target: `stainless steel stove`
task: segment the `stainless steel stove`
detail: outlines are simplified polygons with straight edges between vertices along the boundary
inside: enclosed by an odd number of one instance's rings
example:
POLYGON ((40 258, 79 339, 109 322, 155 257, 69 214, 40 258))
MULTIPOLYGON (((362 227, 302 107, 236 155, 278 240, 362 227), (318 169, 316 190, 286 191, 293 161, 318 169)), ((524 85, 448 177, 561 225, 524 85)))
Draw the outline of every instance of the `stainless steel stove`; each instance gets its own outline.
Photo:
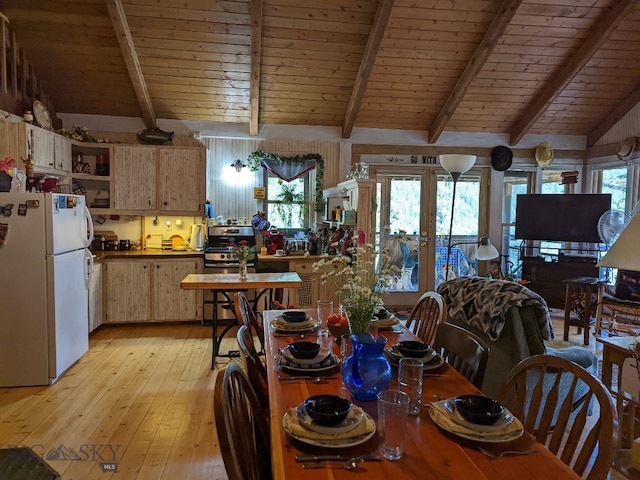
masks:
MULTIPOLYGON (((256 241, 253 227, 248 226, 224 225, 208 226, 206 244, 204 252, 205 257, 204 264, 204 272, 221 274, 238 272, 239 262, 232 254, 232 248, 244 239, 250 247, 255 247, 256 241)), ((219 292, 214 300, 214 292, 204 290, 204 307, 203 324, 212 324, 215 320, 217 325, 234 324, 237 322, 233 308, 232 296, 219 292)), ((248 260, 248 273, 255 273, 256 258, 254 257, 248 260)), ((255 290, 244 290, 250 302, 255 298, 255 290)))

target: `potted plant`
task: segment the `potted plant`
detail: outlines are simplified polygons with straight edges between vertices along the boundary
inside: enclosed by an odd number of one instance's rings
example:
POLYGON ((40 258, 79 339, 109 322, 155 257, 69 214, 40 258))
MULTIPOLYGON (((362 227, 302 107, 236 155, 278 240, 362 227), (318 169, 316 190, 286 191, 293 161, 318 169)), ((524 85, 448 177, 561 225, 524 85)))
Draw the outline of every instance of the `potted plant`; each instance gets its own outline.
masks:
POLYGON ((300 205, 300 209, 299 213, 300 217, 300 224, 304 224, 304 216, 306 213, 307 206, 305 203, 304 193, 296 191, 296 184, 285 183, 281 180, 279 180, 280 190, 276 197, 277 202, 275 205, 276 210, 280 216, 285 222, 288 227, 292 227, 294 205, 300 205))

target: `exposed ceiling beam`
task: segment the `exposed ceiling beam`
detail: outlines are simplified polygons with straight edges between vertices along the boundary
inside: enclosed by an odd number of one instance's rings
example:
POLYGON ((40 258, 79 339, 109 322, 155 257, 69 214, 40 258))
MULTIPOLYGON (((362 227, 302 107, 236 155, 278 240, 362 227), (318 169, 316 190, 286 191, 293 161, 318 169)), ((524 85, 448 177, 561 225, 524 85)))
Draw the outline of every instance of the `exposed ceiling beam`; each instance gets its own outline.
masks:
POLYGON ((121 0, 105 0, 118 42, 123 55, 124 59, 146 126, 149 128, 156 126, 156 117, 151 100, 137 55, 121 0))
POLYGON ((638 0, 612 0, 610 8, 606 10, 596 23, 584 42, 576 52, 572 53, 566 64, 560 71, 553 75, 541 93, 534 96, 532 100, 524 110, 522 116, 509 128, 511 145, 516 145, 543 114, 563 90, 573 79, 607 40, 609 36, 618 26, 629 12, 638 4, 638 0))
POLYGON ((252 0, 251 5, 251 55, 250 78, 250 94, 249 117, 249 132, 251 136, 257 136, 259 129, 259 109, 260 87, 261 61, 262 27, 262 18, 263 0, 252 0))
POLYGON ((357 117, 370 75, 375 62, 384 33, 386 29, 394 2, 394 0, 381 0, 378 6, 359 68, 346 111, 343 123, 342 136, 345 139, 350 137, 357 117))
POLYGON ((640 103, 640 83, 635 86, 635 87, 625 99, 603 118, 599 120, 597 124, 587 135, 587 146, 591 147, 620 120, 634 107, 640 103))
POLYGON ((504 33, 523 0, 504 0, 498 10, 484 36, 445 102, 428 131, 429 135, 429 143, 436 143, 449 121, 462 101, 470 85, 483 67, 494 49, 497 43, 504 33))

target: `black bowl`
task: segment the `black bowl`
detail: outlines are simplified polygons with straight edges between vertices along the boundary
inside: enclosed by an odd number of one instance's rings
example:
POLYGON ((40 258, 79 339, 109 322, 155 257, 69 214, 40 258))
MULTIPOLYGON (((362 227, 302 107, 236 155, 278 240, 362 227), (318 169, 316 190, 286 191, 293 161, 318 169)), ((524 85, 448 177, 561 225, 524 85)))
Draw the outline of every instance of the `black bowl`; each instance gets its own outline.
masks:
POLYGON ((482 425, 494 425, 504 413, 504 407, 496 401, 487 397, 479 395, 462 395, 455 397, 454 402, 456 409, 465 420, 472 423, 482 425))
POLYGON ((299 342, 294 342, 288 345, 289 350, 292 356, 298 359, 311 359, 315 358, 318 354, 320 350, 320 345, 316 343, 308 341, 297 341, 299 342))
POLYGON ((388 315, 389 313, 387 309, 381 308, 382 309, 377 309, 373 314, 374 317, 380 320, 383 319, 385 319, 388 315))
POLYGON ((329 427, 337 425, 346 419, 351 409, 352 405, 350 401, 342 397, 334 395, 316 395, 308 398, 303 402, 307 413, 313 421, 320 425, 329 427))
POLYGON ((431 349, 429 345, 419 341, 406 340, 398 342, 398 348, 401 353, 405 356, 415 358, 423 358, 428 354, 431 349))
POLYGON ((302 322, 306 320, 307 316, 306 312, 298 310, 290 310, 284 311, 281 315, 284 320, 288 322, 296 323, 298 322, 302 322))

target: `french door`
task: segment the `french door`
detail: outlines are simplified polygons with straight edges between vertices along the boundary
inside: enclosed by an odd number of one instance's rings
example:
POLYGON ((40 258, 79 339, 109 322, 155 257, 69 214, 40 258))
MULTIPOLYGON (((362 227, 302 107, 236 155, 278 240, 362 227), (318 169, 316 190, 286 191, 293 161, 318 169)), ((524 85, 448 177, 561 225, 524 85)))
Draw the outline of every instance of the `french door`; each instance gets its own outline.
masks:
POLYGON ((382 170, 375 171, 377 183, 377 201, 375 243, 378 251, 388 249, 392 257, 392 262, 401 270, 389 287, 389 295, 385 295, 384 302, 389 305, 414 305, 422 293, 428 289, 428 285, 433 283, 433 274, 429 283, 428 273, 433 271, 433 256, 429 256, 427 248, 430 228, 429 224, 430 212, 435 212, 434 195, 431 201, 429 192, 436 190, 429 188, 430 176, 428 171, 417 173, 401 173, 382 170))

